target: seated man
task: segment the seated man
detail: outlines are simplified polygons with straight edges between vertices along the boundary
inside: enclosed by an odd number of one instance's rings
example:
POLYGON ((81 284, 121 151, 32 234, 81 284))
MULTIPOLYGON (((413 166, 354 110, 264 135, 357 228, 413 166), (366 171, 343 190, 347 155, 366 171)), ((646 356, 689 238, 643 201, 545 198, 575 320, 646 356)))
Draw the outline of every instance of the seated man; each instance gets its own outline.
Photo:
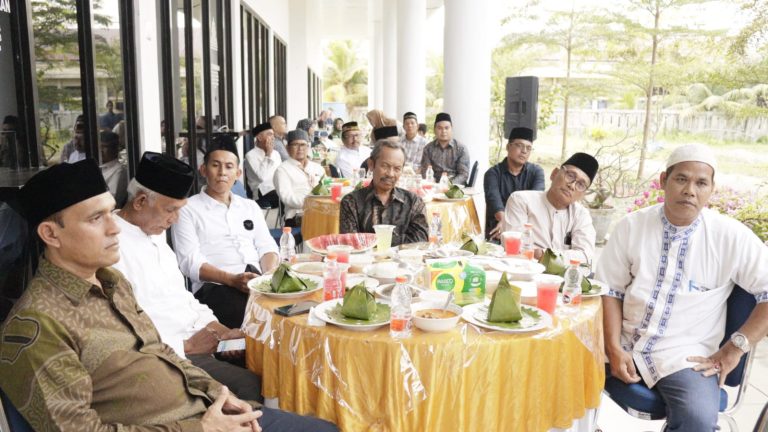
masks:
POLYGON ((376 142, 370 158, 369 168, 374 174, 369 186, 350 193, 342 199, 340 211, 340 233, 367 232, 372 234, 374 225, 381 224, 396 225, 392 237, 392 246, 408 243, 427 241, 429 230, 425 215, 425 207, 423 201, 413 193, 396 186, 405 163, 405 152, 397 138, 388 138, 376 142))
POLYGON ((595 245, 595 232, 589 212, 579 203, 597 173, 598 163, 594 157, 585 153, 575 153, 559 167, 554 169, 550 175, 551 185, 547 191, 519 191, 511 194, 506 204, 503 229, 508 230, 522 231, 525 223, 531 223, 533 227, 534 257, 539 259, 546 247, 565 254, 567 259, 578 259, 584 262, 591 263, 595 245))
POLYGON ((130 183, 128 203, 118 212, 115 218, 120 229, 120 261, 114 265, 131 283, 137 301, 158 329, 162 342, 171 346, 179 357, 186 358, 233 391, 239 397, 246 400, 261 400, 259 378, 247 370, 225 361, 219 361, 213 356, 220 340, 243 338, 245 334, 239 329, 231 329, 219 323, 210 309, 201 303, 186 289, 184 277, 179 270, 176 257, 166 241, 165 231, 178 219, 179 210, 188 202, 186 198, 192 185, 194 172, 187 164, 170 157, 152 152, 145 152, 139 164, 136 176, 130 183))
POLYGON ((119 139, 117 134, 108 131, 104 131, 99 133, 100 141, 100 149, 101 163, 100 167, 102 174, 109 189, 115 199, 118 206, 123 205, 126 201, 127 195, 128 175, 128 171, 127 167, 119 161, 119 139))
POLYGON ((516 127, 511 130, 507 147, 507 157, 486 172, 484 176, 484 187, 486 203, 486 215, 485 228, 486 238, 493 239, 498 239, 500 235, 506 202, 513 192, 524 190, 532 190, 543 191, 545 186, 544 170, 538 165, 527 161, 533 149, 534 133, 532 129, 524 127, 516 127))
POLYGON ((428 166, 431 166, 434 174, 434 179, 427 179, 439 182, 443 172, 446 172, 449 179, 456 185, 464 185, 468 179, 469 173, 469 154, 466 146, 452 138, 452 121, 450 115, 446 113, 440 113, 436 115, 434 127, 436 139, 425 146, 420 165, 420 169, 425 177, 428 166))
POLYGON ((327 423, 265 408, 254 411, 251 405, 237 398, 203 371, 177 356, 169 346, 161 342, 153 323, 138 305, 129 284, 120 272, 108 267, 119 260, 119 228, 112 213, 114 202, 95 162, 90 159, 77 163, 57 165, 33 176, 20 191, 19 198, 29 225, 35 230, 45 248, 37 272, 3 326, 0 354, 0 386, 16 407, 35 430, 88 431, 128 429, 134 430, 285 430, 288 422, 291 430, 334 430, 327 423))
POLYGON ((290 158, 282 163, 275 172, 274 183, 279 197, 285 208, 285 226, 300 227, 304 200, 314 187, 326 173, 323 167, 317 163, 309 160, 308 155, 309 137, 303 129, 297 129, 287 133, 287 148, 290 158))
POLYGON ((423 154, 423 150, 426 144, 426 140, 418 131, 419 126, 416 114, 412 112, 406 112, 403 117, 403 125, 404 133, 400 140, 400 142, 406 152, 406 165, 411 165, 416 175, 421 173, 420 165, 423 154))
POLYGON ((342 141, 343 145, 339 151, 335 164, 339 171, 342 177, 351 178, 359 167, 370 155, 371 150, 367 147, 361 146, 362 135, 359 129, 357 122, 348 122, 342 126, 342 141))
POLYGON ((720 395, 719 387, 744 354, 757 344, 768 333, 768 249, 751 230, 735 220, 705 207, 713 191, 717 161, 710 149, 702 145, 680 146, 672 152, 659 179, 665 194, 665 202, 630 213, 618 223, 597 263, 596 277, 610 285, 609 293, 603 297, 604 336, 611 374, 626 383, 641 381, 659 391, 667 406, 667 430, 672 431, 716 431, 720 395), (724 346, 719 347, 725 331, 726 303, 735 283, 754 295, 758 303, 749 318, 724 346))
POLYGON ((260 207, 265 208, 277 208, 279 204, 279 199, 275 190, 273 182, 274 172, 282 161, 280 155, 276 150, 274 144, 274 133, 270 123, 263 123, 252 129, 252 133, 256 146, 246 153, 244 165, 247 183, 250 188, 253 195, 260 207))
POLYGON ((222 141, 213 144, 206 155, 200 171, 208 183, 203 191, 191 197, 186 205, 180 210, 179 219, 172 229, 172 235, 175 252, 182 273, 192 280, 192 288, 196 298, 202 303, 208 305, 221 323, 228 328, 240 328, 249 294, 248 281, 262 273, 268 273, 278 265, 279 259, 277 246, 269 231, 260 208, 254 201, 242 198, 231 192, 232 185, 241 174, 237 149, 230 143, 222 141))

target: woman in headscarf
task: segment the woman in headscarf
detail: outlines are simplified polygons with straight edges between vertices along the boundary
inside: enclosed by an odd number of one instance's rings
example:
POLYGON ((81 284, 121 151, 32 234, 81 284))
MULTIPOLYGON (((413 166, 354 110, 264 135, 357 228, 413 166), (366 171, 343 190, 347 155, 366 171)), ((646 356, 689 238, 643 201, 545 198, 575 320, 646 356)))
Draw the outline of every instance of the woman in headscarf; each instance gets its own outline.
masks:
POLYGON ((342 128, 344 122, 342 118, 337 118, 334 120, 332 132, 329 138, 332 139, 336 139, 341 140, 342 128))

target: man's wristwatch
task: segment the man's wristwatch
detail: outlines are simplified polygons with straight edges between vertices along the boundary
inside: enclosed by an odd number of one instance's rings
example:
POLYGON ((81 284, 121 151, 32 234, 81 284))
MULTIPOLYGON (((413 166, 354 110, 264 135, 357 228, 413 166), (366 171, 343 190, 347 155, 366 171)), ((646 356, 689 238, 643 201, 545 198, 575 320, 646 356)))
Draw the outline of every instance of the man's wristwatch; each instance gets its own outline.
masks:
POLYGON ((749 342, 748 338, 742 333, 737 331, 731 334, 730 340, 732 344, 741 350, 745 354, 749 352, 751 348, 749 342))

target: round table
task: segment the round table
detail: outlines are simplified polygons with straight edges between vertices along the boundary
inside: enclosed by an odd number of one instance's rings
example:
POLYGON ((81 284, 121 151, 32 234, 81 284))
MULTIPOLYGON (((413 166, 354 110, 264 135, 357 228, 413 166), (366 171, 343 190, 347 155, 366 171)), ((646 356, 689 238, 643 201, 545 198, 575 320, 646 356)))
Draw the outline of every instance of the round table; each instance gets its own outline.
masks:
MULTIPOLYGON (((478 235, 482 230, 476 208, 472 197, 468 196, 460 200, 444 201, 435 200, 425 203, 428 223, 431 223, 431 216, 436 210, 441 216, 443 238, 445 242, 460 241, 462 233, 478 235)), ((339 233, 339 221, 340 203, 334 201, 328 196, 306 196, 303 207, 302 232, 303 238, 308 239, 323 235, 339 233)))
MULTIPOLYGON (((483 431, 506 430, 546 431, 552 428, 567 428, 590 409, 598 407, 604 382, 604 364, 601 302, 599 298, 585 299, 578 315, 566 319, 559 308, 552 327, 530 333, 507 334, 485 330, 463 321, 451 332, 432 334, 415 329, 411 338, 399 341, 391 338, 386 326, 371 332, 353 332, 329 325, 323 327, 309 326, 307 315, 285 318, 271 313, 275 307, 298 301, 275 300, 253 293, 250 300, 245 321, 247 340, 246 361, 249 369, 262 376, 262 391, 265 398, 279 398, 280 408, 302 414, 312 414, 336 423, 342 431, 483 431)), ((320 301, 319 292, 310 298, 320 301)))

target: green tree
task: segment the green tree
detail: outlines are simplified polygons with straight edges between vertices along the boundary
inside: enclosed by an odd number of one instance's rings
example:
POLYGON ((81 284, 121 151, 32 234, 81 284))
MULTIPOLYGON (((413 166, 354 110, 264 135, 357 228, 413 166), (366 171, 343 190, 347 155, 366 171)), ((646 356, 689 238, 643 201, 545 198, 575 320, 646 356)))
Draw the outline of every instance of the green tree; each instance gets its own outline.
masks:
POLYGON ((332 41, 325 49, 324 53, 326 62, 323 79, 324 84, 323 99, 327 101, 345 102, 347 111, 351 113, 354 107, 366 107, 368 102, 367 86, 368 82, 367 65, 357 57, 356 53, 358 48, 356 42, 349 40, 332 41))

